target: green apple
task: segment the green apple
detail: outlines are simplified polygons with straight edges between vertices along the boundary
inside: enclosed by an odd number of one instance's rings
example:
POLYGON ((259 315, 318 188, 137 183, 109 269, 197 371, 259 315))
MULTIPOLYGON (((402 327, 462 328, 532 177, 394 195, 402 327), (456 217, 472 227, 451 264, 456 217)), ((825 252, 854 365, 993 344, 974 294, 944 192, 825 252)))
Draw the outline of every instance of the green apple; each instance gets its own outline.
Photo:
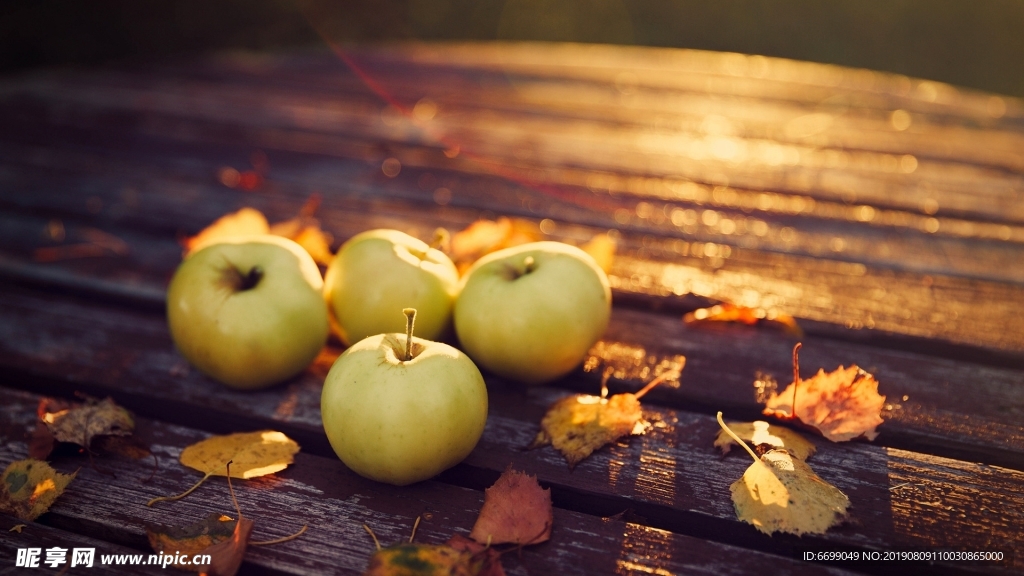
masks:
POLYGON ((553 380, 569 372, 581 362, 590 348, 601 336, 607 327, 611 309, 611 293, 607 277, 591 256, 576 247, 556 242, 538 242, 513 247, 491 253, 477 261, 466 274, 454 311, 454 325, 461 345, 473 360, 496 374, 529 384, 539 384, 553 380))
POLYGON ((321 397, 322 422, 329 440, 336 453, 349 468, 367 478, 397 485, 405 485, 427 479, 462 461, 474 448, 483 432, 487 417, 488 399, 483 377, 475 365, 465 354, 448 345, 411 336, 413 311, 409 310, 407 334, 379 334, 359 341, 338 358, 327 375, 321 397))
POLYGON ((293 241, 276 236, 258 235, 225 238, 190 255, 177 269, 168 288, 167 312, 172 338, 181 354, 202 372, 234 388, 245 389, 262 388, 287 379, 306 368, 325 344, 329 329, 327 309, 322 297, 322 279, 315 263, 306 251, 293 241))
POLYGON ((353 237, 343 245, 329 266, 325 278, 325 296, 338 323, 343 341, 350 345, 372 335, 402 332, 405 327, 400 312, 405 308, 417 308, 417 329, 421 337, 430 340, 438 339, 450 326, 452 308, 458 287, 458 272, 451 260, 444 253, 430 247, 424 242, 397 230, 378 229, 364 232, 353 237))

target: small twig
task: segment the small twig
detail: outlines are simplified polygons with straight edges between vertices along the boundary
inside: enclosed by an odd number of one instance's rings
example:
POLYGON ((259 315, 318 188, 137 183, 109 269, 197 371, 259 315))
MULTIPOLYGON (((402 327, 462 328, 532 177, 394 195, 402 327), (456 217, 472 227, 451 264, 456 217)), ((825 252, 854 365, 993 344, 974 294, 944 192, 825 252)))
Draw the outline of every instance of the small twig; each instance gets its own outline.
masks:
POLYGON ((669 370, 664 373, 653 380, 636 393, 635 396, 639 400, 651 390, 662 383, 672 378, 678 378, 678 373, 674 370, 669 370))
POLYGON ((800 380, 799 375, 799 358, 798 353, 803 344, 799 342, 795 344, 792 352, 794 376, 793 385, 793 397, 791 414, 795 419, 796 415, 796 397, 798 385, 800 380))
POLYGON ((376 548, 379 552, 381 550, 381 546, 374 532, 370 529, 368 525, 364 523, 363 527, 373 540, 376 546, 376 548))
POLYGON ((417 516, 415 520, 409 540, 410 545, 414 539, 419 525, 421 520, 421 516, 417 516))
POLYGON ((253 542, 249 542, 249 545, 256 545, 256 546, 277 544, 289 541, 294 539, 300 536, 307 531, 308 527, 307 525, 304 525, 299 531, 291 535, 276 539, 267 541, 253 542))

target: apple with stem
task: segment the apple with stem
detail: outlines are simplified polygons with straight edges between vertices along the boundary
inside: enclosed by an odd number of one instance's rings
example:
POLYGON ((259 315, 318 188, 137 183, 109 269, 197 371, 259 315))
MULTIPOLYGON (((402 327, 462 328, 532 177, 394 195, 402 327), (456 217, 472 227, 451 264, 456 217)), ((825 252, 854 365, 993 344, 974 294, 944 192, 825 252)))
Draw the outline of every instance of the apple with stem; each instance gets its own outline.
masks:
POLYGON ((496 374, 529 384, 544 383, 565 375, 578 365, 607 328, 611 309, 611 292, 607 277, 591 256, 578 248, 559 242, 536 242, 500 250, 483 257, 471 267, 464 279, 454 312, 454 325, 461 345, 473 360, 496 374))
POLYGON ((176 271, 169 285, 167 297, 167 316, 173 341, 182 355, 203 373, 231 387, 242 389, 259 389, 285 380, 304 370, 319 353, 328 336, 328 313, 322 297, 322 279, 316 264, 305 250, 291 240, 269 235, 255 235, 224 238, 188 256, 176 271))
POLYGON ((324 429, 335 452, 350 469, 367 478, 396 485, 405 485, 427 479, 462 461, 475 447, 484 430, 488 406, 487 390, 481 373, 466 355, 449 345, 413 337, 416 309, 405 309, 406 334, 380 334, 361 340, 340 355, 326 377, 321 398, 321 410, 324 429))
MULTIPOLYGON (((448 256, 431 245, 398 230, 377 229, 361 233, 346 241, 329 266, 325 278, 325 295, 339 327, 345 345, 351 345, 369 336, 385 333, 400 333, 404 328, 399 312, 405 308, 416 308, 418 312, 418 328, 422 337, 431 340, 440 338, 450 326, 452 308, 458 289, 458 271, 448 256)), ((442 242, 440 230, 434 244, 442 242)))

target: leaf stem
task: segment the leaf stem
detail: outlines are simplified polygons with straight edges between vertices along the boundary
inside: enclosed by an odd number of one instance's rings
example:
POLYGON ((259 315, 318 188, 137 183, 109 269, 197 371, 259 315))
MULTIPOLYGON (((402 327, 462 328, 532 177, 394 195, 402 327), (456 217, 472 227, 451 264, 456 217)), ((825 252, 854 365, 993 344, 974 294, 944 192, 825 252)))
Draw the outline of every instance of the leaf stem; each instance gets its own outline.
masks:
POLYGON ((195 485, 180 494, 172 496, 163 496, 155 498, 146 503, 148 507, 158 502, 165 501, 176 501, 183 498, 195 490, 209 478, 214 474, 211 473, 206 473, 195 485))
POLYGON ((309 525, 304 525, 299 531, 291 535, 276 539, 267 541, 253 542, 247 543, 250 545, 258 545, 256 546, 278 544, 292 540, 300 536, 307 531, 309 525))
POLYGON ((404 361, 408 361, 412 360, 412 342, 415 318, 417 311, 413 308, 406 308, 402 310, 407 319, 406 340, 406 347, 404 361))
POLYGON ((417 516, 416 520, 415 520, 409 540, 410 545, 414 539, 419 525, 421 521, 421 516, 417 516))
POLYGON ((374 532, 370 529, 368 525, 364 523, 363 527, 373 540, 376 546, 376 548, 379 552, 381 550, 381 546, 374 532))
POLYGON ((799 375, 799 357, 798 353, 802 346, 802 343, 798 342, 794 346, 792 354, 794 375, 793 386, 793 398, 792 403, 791 416, 796 417, 796 398, 798 385, 800 380, 799 375))
POLYGON ((720 425, 732 439, 744 448, 756 462, 760 462, 761 460, 746 442, 745 442, 724 423, 721 410, 717 414, 717 420, 720 425))
POLYGON ((646 385, 640 390, 634 394, 637 399, 641 398, 651 390, 657 386, 670 379, 678 376, 677 372, 673 370, 669 370, 657 377, 646 385))
POLYGON ((226 464, 226 473, 227 481, 231 498, 236 510, 238 517, 238 521, 240 522, 242 518, 242 514, 234 492, 233 487, 231 482, 230 469, 231 459, 226 464))

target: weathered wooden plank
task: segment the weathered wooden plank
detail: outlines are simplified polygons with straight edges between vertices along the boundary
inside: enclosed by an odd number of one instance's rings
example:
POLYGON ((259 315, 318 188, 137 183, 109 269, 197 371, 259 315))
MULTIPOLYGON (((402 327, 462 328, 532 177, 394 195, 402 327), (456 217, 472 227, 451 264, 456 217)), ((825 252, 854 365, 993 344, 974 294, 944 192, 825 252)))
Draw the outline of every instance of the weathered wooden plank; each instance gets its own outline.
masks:
MULTIPOLYGON (((657 226, 667 235, 674 226, 662 205, 647 203, 627 214, 629 219, 662 221, 652 227, 625 228, 619 233, 620 249, 611 274, 614 289, 658 301, 688 294, 752 306, 776 308, 801 318, 871 332, 880 331, 1011 351, 1024 349, 1024 336, 1014 328, 1006 310, 1024 300, 1024 291, 1012 284, 925 273, 891 271, 854 262, 800 256, 729 245, 712 236, 683 237, 655 236, 657 226)), ((89 219, 138 227, 193 232, 215 218, 244 204, 254 205, 278 220, 292 217, 313 187, 322 183, 327 194, 320 214, 328 230, 343 238, 374 226, 397 227, 427 237, 438 224, 454 230, 481 216, 495 216, 484 208, 498 202, 509 207, 516 190, 507 189, 488 203, 459 207, 422 203, 424 190, 395 184, 382 176, 348 181, 343 188, 324 179, 311 182, 278 180, 267 193, 253 194, 229 190, 178 170, 148 175, 137 167, 126 173, 116 164, 108 175, 93 174, 84 185, 80 176, 56 176, 39 172, 1 174, 0 198, 38 213, 76 216, 89 214, 89 206, 99 206, 101 213, 89 219), (77 201, 68 202, 68 189, 77 190, 77 201)), ((550 239, 581 241, 618 224, 607 214, 584 218, 589 225, 566 224, 560 217, 572 214, 571 205, 552 201, 537 209, 556 218, 547 223, 550 239)), ((986 270, 994 266, 979 253, 960 251, 963 261, 979 261, 986 270)), ((1015 261, 1014 250, 1005 252, 1002 260, 1015 261)), ((1005 270, 1020 269, 1007 263, 1005 270)))
MULTIPOLYGON (((439 544, 455 533, 466 534, 472 526, 483 500, 481 492, 430 481, 401 489, 365 480, 347 470, 339 460, 300 453, 289 469, 268 477, 234 483, 242 514, 256 521, 253 540, 267 540, 287 535, 308 524, 308 533, 286 544, 248 548, 244 567, 274 574, 361 574, 374 548, 362 525, 369 525, 385 545, 407 539, 417 516, 422 516, 416 541, 439 544)), ((85 456, 56 457, 54 464, 61 469, 81 468, 77 478, 44 518, 69 530, 103 534, 107 540, 145 548, 145 525, 187 525, 215 512, 236 516, 224 480, 215 478, 184 500, 148 507, 144 504, 153 497, 178 492, 195 482, 199 475, 176 462, 182 448, 206 436, 197 430, 142 420, 136 433, 160 458, 160 471, 146 483, 152 469, 147 463, 108 459, 98 461, 105 474, 91 467, 85 456)), ((845 574, 840 571, 630 523, 556 509, 551 541, 505 558, 509 574, 617 574, 670 573, 745 574, 767 563, 780 573, 845 574)), ((7 439, 0 451, 0 465, 25 456, 28 447, 19 438, 31 428, 39 396, 1 388, 0 432, 7 439)), ((97 544, 98 551, 121 547, 107 542, 97 544)))
MULTIPOLYGON (((89 574, 108 575, 133 574, 152 574, 160 570, 159 566, 147 566, 149 550, 145 551, 145 557, 139 562, 146 567, 131 564, 129 559, 121 564, 118 559, 110 558, 108 563, 104 563, 104 556, 135 557, 142 551, 95 538, 95 535, 81 534, 55 528, 36 522, 25 522, 5 515, 0 525, 0 556, 4 560, 4 573, 15 573, 18 549, 41 548, 36 568, 23 567, 39 574, 65 574, 70 568, 76 571, 87 570, 89 574), (94 549, 92 564, 78 564, 73 568, 69 567, 75 548, 94 549), (46 563, 46 549, 59 548, 66 550, 63 564, 52 567, 46 563), (18 524, 24 525, 20 531, 14 532, 9 530, 18 524)), ((9 458, 4 458, 5 466, 9 458)))
MULTIPOLYGON (((1004 546, 1020 551, 1020 533, 1013 527, 1024 512, 1024 472, 967 463, 864 443, 836 445, 821 441, 813 464, 822 477, 846 491, 855 505, 854 523, 817 539, 767 538, 736 522, 727 488, 748 464, 739 458, 721 458, 711 444, 718 427, 712 416, 650 407, 647 415, 661 424, 650 434, 600 452, 570 473, 561 456, 549 449, 524 452, 547 405, 565 392, 552 388, 523 390, 489 377, 491 407, 487 427, 479 446, 447 480, 482 488, 512 461, 552 486, 559 505, 594 514, 609 515, 629 508, 657 528, 788 554, 809 543, 888 549, 894 546, 1004 546), (898 492, 894 487, 909 481, 925 486, 928 500, 919 492, 898 492), (939 523, 947 519, 955 521, 955 537, 939 523), (910 519, 916 519, 913 530, 899 527, 910 519), (968 497, 976 499, 977 507, 964 505, 968 497)), ((255 393, 237 393, 197 375, 173 352, 162 319, 100 307, 90 311, 67 298, 48 303, 48 310, 22 310, 25 321, 5 320, 0 359, 15 386, 64 395, 80 390, 97 395, 109 394, 142 414, 215 431, 272 426, 291 434, 316 455, 331 455, 320 426, 318 401, 323 372, 311 372, 281 387, 255 393), (46 314, 59 319, 59 327, 46 328, 46 314), (32 332, 18 328, 31 321, 32 332)), ((4 297, 17 318, 20 299, 15 292, 4 297)))

